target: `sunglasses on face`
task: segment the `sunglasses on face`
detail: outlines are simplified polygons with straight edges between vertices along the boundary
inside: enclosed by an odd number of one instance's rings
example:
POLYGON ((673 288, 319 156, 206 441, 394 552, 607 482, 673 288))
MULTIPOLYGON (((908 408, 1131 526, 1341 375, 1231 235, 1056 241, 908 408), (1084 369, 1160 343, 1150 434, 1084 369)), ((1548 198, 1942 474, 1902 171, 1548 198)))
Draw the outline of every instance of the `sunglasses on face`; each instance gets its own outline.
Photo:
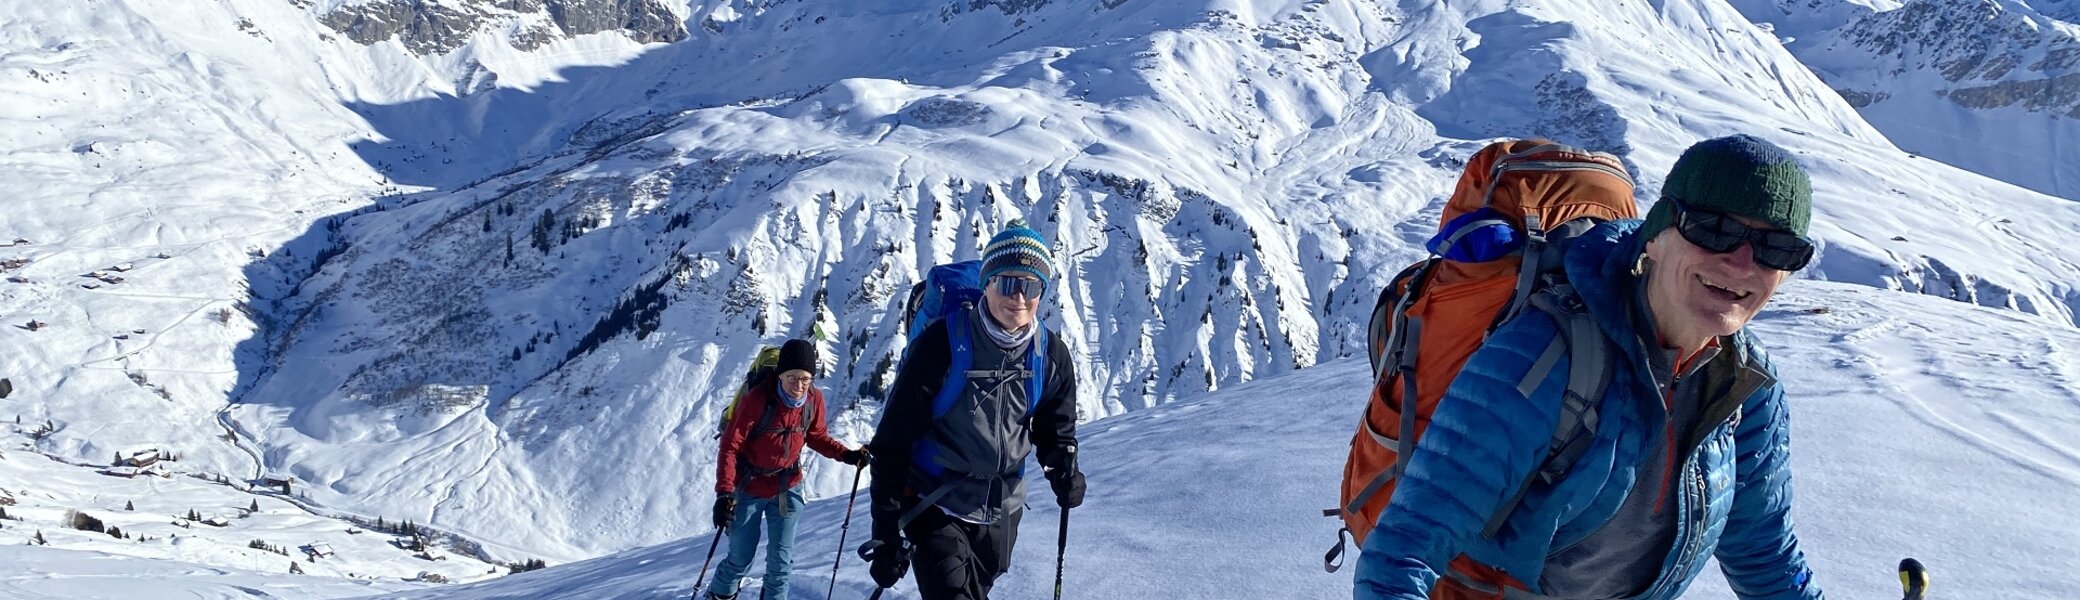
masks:
POLYGON ((1028 300, 1041 298, 1045 290, 1045 282, 1034 278, 1010 277, 1000 276, 993 278, 992 285, 998 294, 1007 297, 1022 295, 1028 300))
POLYGON ((1744 243, 1752 245, 1754 261, 1760 266, 1781 271, 1798 271, 1809 263, 1816 249, 1809 240, 1790 232, 1752 227, 1727 214, 1694 209, 1671 197, 1663 198, 1674 203, 1677 211, 1675 227, 1683 238, 1693 244, 1711 253, 1727 253, 1736 250, 1744 243))

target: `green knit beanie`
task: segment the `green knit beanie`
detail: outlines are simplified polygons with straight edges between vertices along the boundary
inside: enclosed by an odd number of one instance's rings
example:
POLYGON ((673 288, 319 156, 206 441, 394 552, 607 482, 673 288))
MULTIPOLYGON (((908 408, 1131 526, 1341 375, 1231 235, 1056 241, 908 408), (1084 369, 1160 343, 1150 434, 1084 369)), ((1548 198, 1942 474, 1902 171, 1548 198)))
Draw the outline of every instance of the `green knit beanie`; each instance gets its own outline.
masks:
POLYGON ((1807 236, 1811 213, 1812 193, 1810 179, 1793 155, 1779 146, 1757 137, 1743 134, 1707 140, 1693 145, 1680 156, 1667 177, 1662 190, 1662 200, 1650 209, 1641 228, 1642 238, 1650 240, 1673 223, 1673 205, 1666 199, 1677 199, 1690 208, 1724 213, 1754 219, 1801 236, 1807 236))

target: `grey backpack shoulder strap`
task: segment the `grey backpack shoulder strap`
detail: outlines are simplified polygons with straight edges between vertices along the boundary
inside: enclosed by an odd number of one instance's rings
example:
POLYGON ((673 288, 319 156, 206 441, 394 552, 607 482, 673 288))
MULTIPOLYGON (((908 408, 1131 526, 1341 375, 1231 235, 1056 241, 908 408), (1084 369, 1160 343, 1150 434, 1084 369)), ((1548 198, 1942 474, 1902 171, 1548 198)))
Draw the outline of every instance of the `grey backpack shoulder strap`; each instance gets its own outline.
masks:
POLYGON ((1535 482, 1549 486, 1558 481, 1592 444, 1599 424, 1599 404, 1612 378, 1609 346, 1593 317, 1571 287, 1563 284, 1554 286, 1532 297, 1529 304, 1554 318, 1560 332, 1534 363, 1533 367, 1519 383, 1519 391, 1529 397, 1558 364, 1564 354, 1569 360, 1569 373, 1558 422, 1549 443, 1547 457, 1543 465, 1526 479, 1485 525, 1482 536, 1492 538, 1520 504, 1524 496, 1535 482))

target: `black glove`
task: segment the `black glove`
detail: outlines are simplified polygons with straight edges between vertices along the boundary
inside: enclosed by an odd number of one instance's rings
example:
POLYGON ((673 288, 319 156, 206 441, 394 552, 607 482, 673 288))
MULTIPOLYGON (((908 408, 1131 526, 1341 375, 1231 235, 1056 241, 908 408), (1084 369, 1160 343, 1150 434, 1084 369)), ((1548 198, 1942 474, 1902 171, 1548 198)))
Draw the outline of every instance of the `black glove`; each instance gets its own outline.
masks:
POLYGON ((719 529, 727 528, 733 520, 736 507, 734 494, 718 494, 714 508, 714 524, 719 529))
POLYGON ((858 551, 860 557, 870 563, 870 575, 879 588, 891 588, 901 581, 909 569, 912 550, 904 540, 898 537, 891 540, 872 540, 861 546, 858 551))
POLYGON ((846 451, 839 456, 838 461, 860 468, 864 468, 870 465, 872 458, 870 452, 864 447, 846 451))
POLYGON ((1078 471, 1063 469, 1049 470, 1046 475, 1057 498, 1058 505, 1063 508, 1076 508, 1082 504, 1085 493, 1085 482, 1083 474, 1078 471))

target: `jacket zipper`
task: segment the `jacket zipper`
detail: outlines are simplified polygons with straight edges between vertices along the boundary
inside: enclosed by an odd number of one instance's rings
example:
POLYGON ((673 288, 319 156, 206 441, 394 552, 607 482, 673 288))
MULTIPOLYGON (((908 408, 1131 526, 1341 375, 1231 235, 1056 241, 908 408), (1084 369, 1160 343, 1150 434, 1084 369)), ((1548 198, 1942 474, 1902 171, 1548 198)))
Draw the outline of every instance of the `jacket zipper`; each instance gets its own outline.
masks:
MULTIPOLYGON (((1679 501, 1679 508, 1685 511, 1677 533, 1677 541, 1673 550, 1678 552, 1673 570, 1664 573, 1661 580, 1651 587, 1641 598, 1652 600, 1661 598, 1674 582, 1688 580, 1700 561, 1694 560, 1700 548, 1702 538, 1699 531, 1706 526, 1705 521, 1710 512, 1703 466, 1696 461, 1696 453, 1709 439, 1700 435, 1700 441, 1689 448, 1682 461, 1685 474, 1684 490, 1679 501)), ((1702 431, 1724 427, 1738 426, 1731 421, 1744 399, 1760 389, 1767 378, 1743 365, 1742 370, 1751 377, 1743 377, 1733 392, 1722 397, 1730 400, 1718 402, 1711 407, 1715 418, 1702 421, 1700 425, 1702 431)), ((1725 435, 1730 438, 1736 432, 1728 431, 1725 435)), ((1729 453, 1738 451, 1729 447, 1729 453)), ((1729 446, 1735 442, 1728 439, 1729 446)))
POLYGON ((1685 513, 1677 532, 1678 537, 1672 551, 1677 552, 1670 570, 1663 572, 1660 577, 1641 598, 1645 600, 1657 600, 1662 598, 1676 581, 1687 581, 1695 565, 1692 559, 1697 553, 1701 540, 1697 530, 1703 527, 1703 521, 1709 511, 1704 497, 1702 467, 1693 461, 1685 458, 1684 465, 1685 475, 1684 490, 1679 499, 1679 508, 1685 513))
POLYGON ((1673 372, 1669 386, 1661 392, 1664 408, 1664 451, 1663 468, 1659 482, 1656 502, 1653 514, 1658 515, 1664 510, 1670 486, 1677 465, 1683 461, 1678 458, 1673 425, 1674 417, 1673 405, 1683 376, 1680 372, 1673 372))

